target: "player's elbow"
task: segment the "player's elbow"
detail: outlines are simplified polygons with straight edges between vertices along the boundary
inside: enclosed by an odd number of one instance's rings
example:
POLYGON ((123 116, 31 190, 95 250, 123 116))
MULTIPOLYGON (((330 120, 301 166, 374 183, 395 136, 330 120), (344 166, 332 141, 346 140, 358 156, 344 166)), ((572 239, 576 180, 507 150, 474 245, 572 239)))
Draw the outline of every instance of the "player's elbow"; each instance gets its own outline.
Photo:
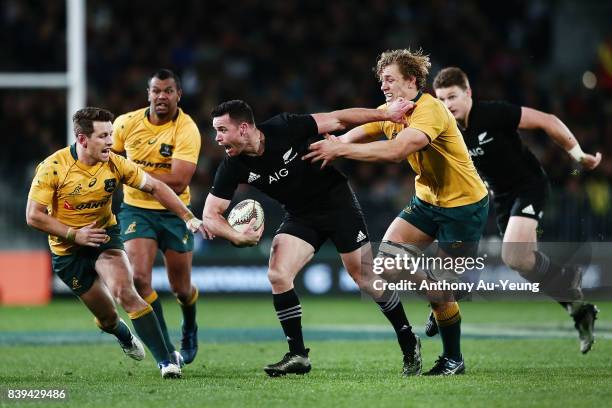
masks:
POLYGON ((40 226, 40 222, 41 220, 40 216, 37 212, 33 211, 30 211, 26 212, 26 222, 28 226, 33 228, 37 228, 40 226))

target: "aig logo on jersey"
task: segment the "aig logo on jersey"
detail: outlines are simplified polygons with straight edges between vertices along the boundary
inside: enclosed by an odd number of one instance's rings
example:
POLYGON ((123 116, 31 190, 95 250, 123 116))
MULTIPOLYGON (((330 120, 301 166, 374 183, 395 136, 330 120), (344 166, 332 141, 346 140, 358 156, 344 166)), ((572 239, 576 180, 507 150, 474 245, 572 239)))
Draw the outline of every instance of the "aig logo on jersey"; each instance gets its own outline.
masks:
POLYGON ((478 148, 468 149, 468 151, 470 156, 473 157, 483 156, 485 154, 484 149, 480 148, 482 147, 476 147, 478 148))
POLYGON ((172 155, 173 146, 171 145, 166 144, 162 143, 160 148, 159 153, 164 157, 171 157, 172 155))
POLYGON ((116 179, 112 178, 113 179, 108 179, 104 180, 105 187, 104 188, 105 191, 111 193, 115 190, 117 181, 116 179))
POLYGON ((282 178, 286 177, 287 176, 289 172, 286 168, 283 168, 269 175, 269 184, 271 184, 278 181, 282 178))

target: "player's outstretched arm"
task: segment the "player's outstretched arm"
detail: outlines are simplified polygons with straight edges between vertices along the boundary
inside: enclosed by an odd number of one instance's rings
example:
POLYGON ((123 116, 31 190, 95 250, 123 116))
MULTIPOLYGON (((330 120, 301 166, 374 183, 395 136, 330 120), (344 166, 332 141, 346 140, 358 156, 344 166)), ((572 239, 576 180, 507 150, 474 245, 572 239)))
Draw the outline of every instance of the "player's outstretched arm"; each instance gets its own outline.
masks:
POLYGON ((206 229, 214 235, 228 240, 238 247, 247 246, 255 246, 259 241, 263 232, 263 227, 255 231, 253 228, 256 219, 251 220, 247 229, 243 232, 239 232, 232 228, 223 215, 230 204, 230 200, 223 199, 215 196, 209 193, 207 197, 203 211, 202 218, 206 229))
POLYGON ((67 241, 74 242, 79 245, 97 247, 107 239, 106 230, 102 228, 96 228, 94 222, 84 227, 78 229, 69 227, 65 225, 53 217, 48 214, 46 206, 28 198, 26 212, 26 221, 29 226, 52 235, 66 239, 67 241))
POLYGON ((194 216, 193 214, 185 205, 171 188, 161 181, 149 176, 146 176, 146 181, 140 190, 149 193, 166 208, 184 220, 188 228, 194 233, 200 231, 205 239, 211 239, 212 237, 205 229, 201 220, 194 216))
POLYGON ((347 132, 342 135, 338 136, 338 140, 343 143, 366 143, 374 141, 383 135, 381 134, 370 134, 365 131, 362 127, 356 127, 347 132))
POLYGON ((398 163, 406 159, 408 155, 417 151, 429 144, 429 139, 424 133, 419 130, 411 128, 406 128, 399 133, 394 139, 386 141, 379 141, 361 144, 349 143, 342 143, 335 138, 330 137, 325 140, 314 143, 309 146, 310 152, 302 158, 306 160, 310 159, 314 162, 323 160, 322 167, 337 158, 341 157, 355 160, 371 162, 393 162, 398 163))
POLYGON ((588 154, 583 152, 578 141, 566 125, 558 118, 555 115, 546 113, 538 110, 526 107, 521 107, 521 118, 519 124, 519 129, 525 130, 542 129, 557 144, 565 150, 571 157, 585 168, 591 170, 597 167, 601 160, 601 155, 598 151, 595 155, 588 154))
POLYGON ((398 98, 384 109, 351 108, 325 113, 318 113, 311 115, 317 124, 319 134, 324 134, 349 128, 371 122, 390 121, 397 123, 406 123, 405 114, 414 108, 414 102, 402 98, 398 98))

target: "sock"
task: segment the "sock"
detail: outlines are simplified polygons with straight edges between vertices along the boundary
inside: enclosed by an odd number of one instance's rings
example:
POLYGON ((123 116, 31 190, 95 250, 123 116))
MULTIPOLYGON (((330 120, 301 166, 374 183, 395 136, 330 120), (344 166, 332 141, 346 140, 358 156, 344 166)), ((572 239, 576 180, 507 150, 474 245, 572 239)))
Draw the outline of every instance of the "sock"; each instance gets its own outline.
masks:
POLYGON ((181 308, 183 316, 182 328, 183 332, 189 332, 193 331, 197 327, 196 320, 196 302, 199 296, 199 292, 197 287, 193 287, 192 297, 188 302, 182 303, 178 298, 177 300, 181 308))
POLYGON ((121 343, 126 344, 131 342, 132 335, 129 328, 123 320, 119 319, 115 326, 111 328, 106 328, 102 326, 99 320, 95 317, 95 322, 98 327, 103 331, 110 334, 114 335, 121 343))
POLYGON ((306 355, 306 352, 304 344, 301 324, 302 308, 295 290, 293 289, 280 294, 274 294, 273 299, 274 307, 288 342, 290 352, 295 354, 306 355))
POLYGON ((535 259, 535 264, 533 269, 525 279, 531 282, 541 283, 543 291, 548 295, 558 301, 561 306, 571 314, 574 312, 575 303, 577 308, 584 303, 582 300, 582 291, 578 288, 572 288, 568 280, 568 276, 564 276, 564 268, 555 263, 545 254, 539 251, 534 251, 535 259))
POLYGON ((437 312, 434 308, 433 310, 434 316, 439 328, 439 333, 441 337, 443 346, 443 356, 456 360, 461 359, 460 339, 461 335, 461 317, 458 302, 452 302, 447 309, 442 312, 437 312))
POLYGON ((416 338, 409 323, 397 291, 394 291, 389 294, 389 292, 385 292, 381 298, 376 302, 379 306, 382 312, 391 323, 396 333, 398 341, 404 355, 412 352, 416 338), (380 299, 387 299, 386 301, 380 299))
POLYGON ((580 308, 582 306, 586 303, 583 299, 579 301, 567 302, 561 302, 563 301, 557 302, 571 315, 569 316, 574 316, 576 313, 580 308))
POLYGON ((151 306, 149 305, 140 311, 128 313, 137 334, 149 349, 154 357, 157 363, 164 361, 170 360, 170 356, 157 319, 155 314, 151 306))
POLYGON ((171 340, 170 339, 167 327, 163 313, 161 302, 156 291, 153 291, 151 294, 144 298, 145 301, 150 304, 155 314, 167 348, 170 353, 174 352, 176 350, 171 340))

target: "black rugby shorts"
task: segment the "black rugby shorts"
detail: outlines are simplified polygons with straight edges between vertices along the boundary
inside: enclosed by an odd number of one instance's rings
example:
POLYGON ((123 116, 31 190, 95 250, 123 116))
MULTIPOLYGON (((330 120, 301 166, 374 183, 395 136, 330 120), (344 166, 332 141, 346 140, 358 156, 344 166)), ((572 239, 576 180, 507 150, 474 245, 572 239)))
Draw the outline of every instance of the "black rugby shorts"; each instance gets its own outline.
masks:
POLYGON ((319 202, 312 204, 311 209, 297 213, 288 212, 275 234, 285 233, 301 239, 312 245, 316 253, 325 241, 329 238, 334 244, 338 252, 342 254, 354 251, 369 241, 369 236, 361 208, 355 194, 347 183, 342 183, 331 189, 326 197, 319 202))

